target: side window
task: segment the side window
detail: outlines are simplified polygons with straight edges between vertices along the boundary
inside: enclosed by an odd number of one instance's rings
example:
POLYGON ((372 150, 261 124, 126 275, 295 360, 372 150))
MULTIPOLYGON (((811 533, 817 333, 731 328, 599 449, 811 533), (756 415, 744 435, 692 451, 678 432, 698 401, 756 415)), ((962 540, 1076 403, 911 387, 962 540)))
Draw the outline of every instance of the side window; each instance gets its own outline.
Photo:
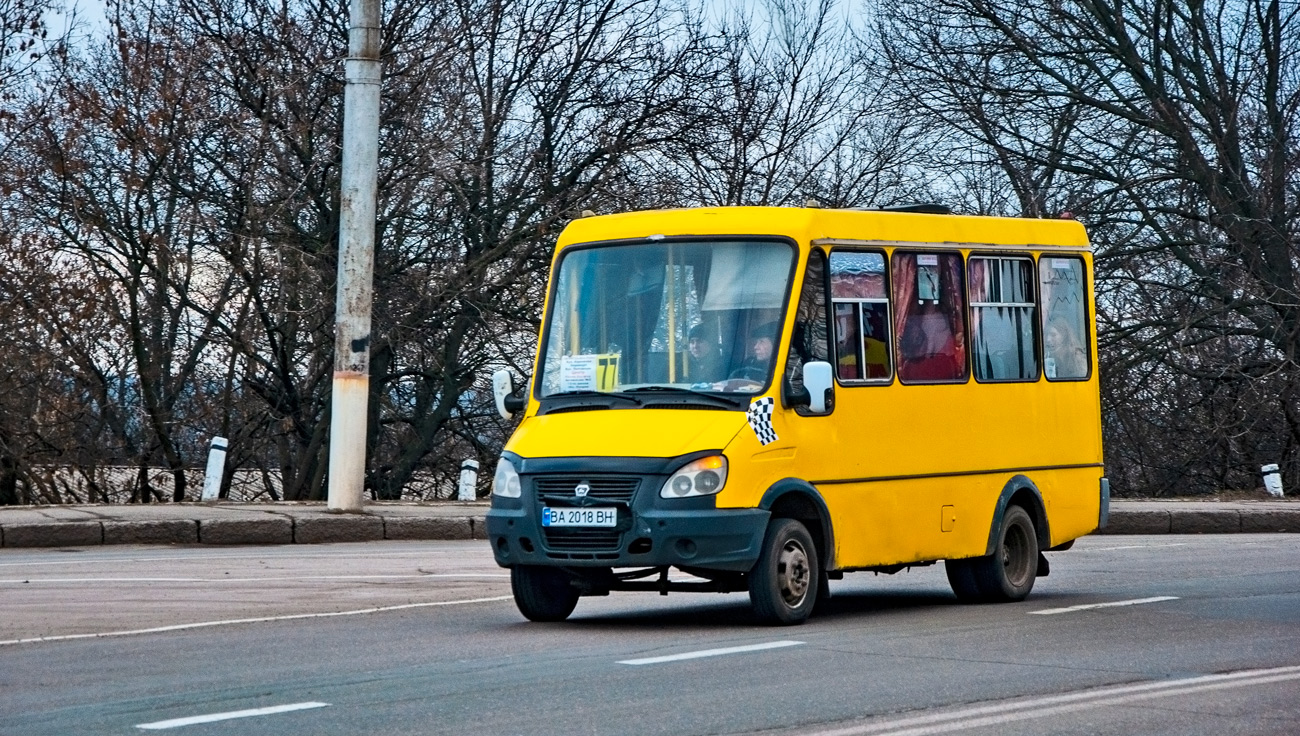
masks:
POLYGON ((1036 319, 1035 315, 1033 261, 1025 258, 971 256, 968 263, 968 272, 971 308, 971 358, 975 379, 982 381, 1036 381, 1039 373, 1035 343, 1036 319))
POLYGON ((826 260, 822 251, 814 249, 810 254, 803 280, 786 365, 786 378, 793 387, 803 387, 802 367, 806 362, 830 360, 827 314, 826 285, 826 260))
POLYGON ((890 354, 890 324, 885 255, 881 252, 836 250, 829 257, 830 283, 834 322, 836 376, 843 382, 861 381, 888 382, 892 377, 892 360, 890 354))
POLYGON ((1044 360, 1044 373, 1049 380, 1072 380, 1085 379, 1090 376, 1090 353, 1088 337, 1084 260, 1076 257, 1056 257, 1044 255, 1039 260, 1039 281, 1041 293, 1044 360))
POLYGON ((911 383, 938 382, 961 382, 967 379, 965 308, 962 256, 956 253, 894 253, 891 269, 894 323, 894 330, 897 337, 897 370, 900 380, 911 383))

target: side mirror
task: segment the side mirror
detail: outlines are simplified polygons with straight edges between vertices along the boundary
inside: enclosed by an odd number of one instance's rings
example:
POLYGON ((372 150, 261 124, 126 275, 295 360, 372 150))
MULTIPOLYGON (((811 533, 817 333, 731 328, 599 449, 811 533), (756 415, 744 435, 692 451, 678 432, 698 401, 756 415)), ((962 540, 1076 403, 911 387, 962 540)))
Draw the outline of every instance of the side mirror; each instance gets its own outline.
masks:
POLYGON ((526 403, 522 398, 515 395, 515 390, 512 373, 506 369, 502 369, 493 373, 492 378, 493 393, 497 411, 503 418, 511 419, 514 415, 525 407, 526 403))
POLYGON ((825 393, 833 387, 833 377, 831 364, 823 361, 815 361, 803 364, 803 385, 809 396, 809 409, 814 413, 820 414, 827 412, 825 393))

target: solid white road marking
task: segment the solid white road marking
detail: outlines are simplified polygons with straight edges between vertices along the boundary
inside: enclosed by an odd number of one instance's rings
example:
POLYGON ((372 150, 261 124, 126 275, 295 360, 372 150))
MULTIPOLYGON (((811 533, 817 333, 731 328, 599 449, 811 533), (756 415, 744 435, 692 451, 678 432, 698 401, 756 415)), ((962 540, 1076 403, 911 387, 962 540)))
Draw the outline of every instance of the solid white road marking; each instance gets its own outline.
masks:
POLYGON ((1046 609, 1027 612, 1038 615, 1050 615, 1091 609, 1128 606, 1173 600, 1179 600, 1177 596, 1159 596, 1146 598, 1104 603, 1086 604, 1060 608, 1046 609))
POLYGON ((420 608, 458 605, 512 600, 512 596, 498 596, 493 597, 448 601, 408 604, 335 612, 287 615, 201 622, 133 630, 41 637, 7 640, 0 640, 0 646, 30 643, 138 635, 242 624, 359 615, 373 613, 420 608))
POLYGON ((750 645, 696 651, 664 656, 619 661, 618 664, 633 665, 644 665, 717 656, 795 646, 804 644, 804 642, 786 640, 750 645))
MULTIPOLYGON (((177 550, 173 556, 144 556, 124 557, 111 553, 99 552, 100 547, 90 551, 91 558, 79 558, 69 557, 57 560, 36 560, 0 563, 0 567, 75 565, 133 562, 182 562, 194 560, 226 560, 253 559, 274 562, 284 560, 346 558, 353 561, 359 556, 352 550, 346 552, 317 552, 279 551, 279 547, 292 545, 268 546, 265 554, 185 554, 185 550, 177 550)), ((430 555, 430 549, 419 550, 366 552, 364 558, 401 557, 417 556, 425 559, 430 555)), ((442 540, 435 543, 442 545, 466 546, 471 540, 442 540)), ((482 540, 472 540, 480 545, 482 540)), ((424 540, 432 544, 436 540, 424 540)))
POLYGON ((508 578, 509 574, 448 573, 441 574, 346 575, 314 576, 277 576, 232 578, 234 577, 148 577, 128 578, 116 577, 0 579, 0 584, 74 583, 79 584, 102 582, 118 583, 167 582, 192 582, 213 583, 282 581, 316 581, 427 578, 485 579, 508 578))
POLYGON ((304 702, 284 705, 236 711, 173 719, 137 725, 137 728, 147 730, 161 730, 196 724, 208 723, 226 720, 259 716, 326 707, 331 704, 320 702, 304 702))
POLYGON ((1300 679, 1300 667, 1291 666, 1108 687, 1060 695, 999 703, 922 716, 911 717, 816 732, 804 736, 924 736, 1055 715, 1097 707, 1120 705, 1143 700, 1192 694, 1205 691, 1252 686, 1300 679))

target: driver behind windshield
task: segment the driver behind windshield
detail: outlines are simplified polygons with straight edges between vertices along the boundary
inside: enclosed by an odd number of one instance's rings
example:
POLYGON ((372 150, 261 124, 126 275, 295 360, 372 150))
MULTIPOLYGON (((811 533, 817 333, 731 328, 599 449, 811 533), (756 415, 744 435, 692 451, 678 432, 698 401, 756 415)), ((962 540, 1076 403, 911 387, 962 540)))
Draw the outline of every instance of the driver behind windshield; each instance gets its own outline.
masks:
POLYGON ((771 366, 776 328, 775 323, 768 323, 757 329, 751 339, 746 359, 730 373, 729 378, 762 383, 766 380, 771 366))

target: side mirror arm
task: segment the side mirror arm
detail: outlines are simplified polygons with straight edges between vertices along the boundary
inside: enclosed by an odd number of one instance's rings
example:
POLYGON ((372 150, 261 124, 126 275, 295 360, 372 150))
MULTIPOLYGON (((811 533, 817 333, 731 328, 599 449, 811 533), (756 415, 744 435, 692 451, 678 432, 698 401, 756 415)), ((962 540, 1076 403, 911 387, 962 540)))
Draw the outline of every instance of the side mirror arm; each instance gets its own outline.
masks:
POLYGON ((792 408, 809 406, 811 402, 811 395, 805 387, 793 385, 788 379, 782 378, 783 398, 785 405, 792 408))

